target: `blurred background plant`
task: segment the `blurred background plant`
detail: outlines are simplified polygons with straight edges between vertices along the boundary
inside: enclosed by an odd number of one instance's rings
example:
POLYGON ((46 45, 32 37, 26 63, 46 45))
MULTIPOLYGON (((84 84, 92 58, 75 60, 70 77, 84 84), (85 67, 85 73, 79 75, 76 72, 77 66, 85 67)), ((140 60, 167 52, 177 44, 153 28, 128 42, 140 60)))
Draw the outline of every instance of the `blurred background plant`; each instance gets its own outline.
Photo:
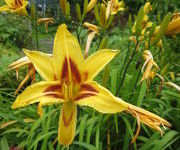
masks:
MULTIPOLYGON (((119 96, 123 99, 128 102, 144 108, 166 119, 172 124, 172 128, 167 130, 163 137, 158 133, 141 124, 142 129, 136 141, 132 145, 130 142, 136 131, 136 120, 126 114, 122 113, 117 115, 103 115, 95 111, 88 109, 78 109, 78 118, 76 136, 72 144, 68 149, 82 149, 97 150, 106 149, 111 150, 124 149, 122 150, 133 149, 147 150, 151 149, 155 150, 162 149, 179 149, 180 131, 180 92, 175 88, 166 82, 171 82, 180 85, 180 34, 165 36, 165 31, 155 34, 155 28, 163 24, 163 20, 167 18, 164 22, 169 22, 173 18, 166 13, 180 12, 180 2, 175 0, 171 1, 150 1, 153 9, 147 13, 148 19, 144 22, 142 16, 146 1, 142 0, 134 1, 129 1, 125 0, 124 10, 116 12, 118 14, 109 14, 108 19, 106 16, 107 9, 107 4, 99 0, 89 12, 87 12, 87 6, 90 1, 84 0, 66 1, 66 7, 62 8, 64 6, 59 7, 59 1, 45 1, 31 1, 28 7, 29 15, 33 18, 33 13, 32 3, 37 2, 34 8, 36 15, 34 22, 39 18, 50 17, 54 17, 54 24, 48 26, 48 34, 44 28, 44 24, 37 26, 37 35, 34 29, 36 25, 32 24, 32 18, 8 13, 1 13, 0 16, 0 111, 0 146, 2 150, 7 150, 11 148, 19 147, 19 149, 47 149, 51 150, 56 149, 67 149, 63 146, 58 144, 57 139, 57 134, 59 110, 59 106, 52 106, 43 108, 45 115, 40 119, 36 112, 36 105, 14 110, 10 108, 16 97, 14 92, 27 73, 27 70, 19 69, 19 78, 16 82, 16 72, 8 70, 8 65, 19 58, 23 55, 21 51, 22 48, 37 49, 36 38, 38 35, 39 45, 39 50, 48 53, 52 53, 53 43, 54 36, 58 25, 65 22, 80 42, 83 51, 85 49, 90 38, 90 46, 87 53, 89 55, 101 48, 119 49, 121 53, 97 76, 96 80, 111 91, 114 94, 119 96), (153 57, 153 61, 156 62, 160 69, 155 71, 164 79, 155 77, 150 80, 150 84, 148 87, 146 80, 140 83, 143 76, 141 70, 145 62, 142 57, 144 50, 149 50, 153 57), (93 31, 83 25, 85 21, 100 27, 98 32, 91 38, 87 37, 93 31), (141 32, 144 27, 144 23, 148 21, 152 22, 151 26, 145 28, 145 32, 141 32), (135 25, 138 32, 133 32, 132 29, 135 21, 139 26, 135 25), (152 44, 151 39, 156 36, 156 44, 152 44), (163 44, 156 45, 161 40, 163 44), (128 37, 134 36, 134 40, 128 37)), ((31 84, 29 80, 21 90, 21 91, 31 84)), ((4 0, 0 0, 0 6, 4 4, 4 0)), ((41 79, 36 74, 36 81, 41 79)))

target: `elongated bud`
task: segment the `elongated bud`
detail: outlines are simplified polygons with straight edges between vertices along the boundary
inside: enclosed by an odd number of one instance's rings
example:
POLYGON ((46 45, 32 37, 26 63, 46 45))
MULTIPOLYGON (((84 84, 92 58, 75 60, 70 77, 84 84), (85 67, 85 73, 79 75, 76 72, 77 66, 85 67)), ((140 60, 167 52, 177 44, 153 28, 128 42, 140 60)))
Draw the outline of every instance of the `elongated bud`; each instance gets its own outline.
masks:
POLYGON ((81 21, 81 10, 79 4, 77 2, 76 7, 76 14, 79 21, 81 21))
POLYGON ((155 37, 152 43, 154 45, 160 41, 162 37, 165 33, 167 28, 172 15, 171 13, 168 13, 163 19, 162 23, 161 23, 159 31, 155 37))
POLYGON ((67 0, 60 0, 60 6, 63 13, 65 14, 66 8, 66 6, 67 0))
POLYGON ((101 4, 100 11, 100 26, 104 28, 105 28, 107 23, 106 20, 106 6, 103 4, 101 4))
POLYGON ((87 7, 87 12, 91 11, 97 2, 97 0, 91 0, 87 7))
POLYGON ((70 5, 68 1, 66 4, 65 14, 66 16, 70 15, 70 5))
POLYGON ((35 3, 33 2, 31 5, 31 16, 32 20, 35 20, 35 11, 36 11, 35 7, 35 3))
POLYGON ((97 22, 99 23, 100 18, 98 6, 96 4, 94 7, 94 11, 95 17, 97 22))
POLYGON ((86 15, 87 12, 88 0, 84 0, 84 6, 83 11, 83 15, 86 15))

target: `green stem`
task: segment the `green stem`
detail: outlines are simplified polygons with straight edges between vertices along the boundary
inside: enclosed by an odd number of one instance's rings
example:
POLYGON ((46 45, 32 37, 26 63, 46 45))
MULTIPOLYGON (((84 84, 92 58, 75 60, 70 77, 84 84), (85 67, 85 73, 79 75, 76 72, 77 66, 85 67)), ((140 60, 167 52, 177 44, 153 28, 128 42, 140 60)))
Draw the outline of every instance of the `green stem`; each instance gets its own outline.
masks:
POLYGON ((137 77, 134 85, 131 93, 129 98, 128 99, 130 100, 132 98, 137 86, 139 78, 141 74, 141 69, 139 69, 138 76, 137 77))
POLYGON ((133 58, 137 52, 136 51, 139 41, 137 41, 135 48, 133 50, 132 55, 131 55, 129 60, 125 68, 122 79, 119 85, 118 89, 116 93, 116 96, 118 96, 120 92, 120 90, 123 85, 125 78, 125 76, 129 67, 129 66, 131 63, 133 58))
POLYGON ((103 37, 104 36, 100 36, 100 40, 96 49, 96 52, 98 50, 102 41, 103 37))
MULTIPOLYGON (((77 35, 77 36, 79 44, 80 44, 81 40, 80 42, 80 36, 82 29, 82 22, 80 22, 80 28, 79 33, 77 29, 77 33, 76 31, 77 35)), ((78 30, 78 25, 77 28, 78 30)))
POLYGON ((39 43, 38 32, 38 28, 36 22, 35 23, 35 30, 36 38, 36 42, 37 50, 39 50, 39 43))

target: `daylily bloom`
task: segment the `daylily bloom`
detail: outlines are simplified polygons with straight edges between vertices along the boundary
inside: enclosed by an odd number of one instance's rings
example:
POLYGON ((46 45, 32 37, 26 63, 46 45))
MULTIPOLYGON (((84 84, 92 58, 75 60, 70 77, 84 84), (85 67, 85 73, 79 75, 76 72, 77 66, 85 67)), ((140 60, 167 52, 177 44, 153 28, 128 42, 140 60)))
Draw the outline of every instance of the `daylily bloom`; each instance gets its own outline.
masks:
POLYGON ((119 51, 115 51, 107 49, 99 50, 95 53, 90 56, 86 59, 84 59, 77 39, 68 31, 66 25, 64 24, 59 26, 57 32, 54 43, 54 48, 52 57, 45 54, 41 52, 24 50, 26 55, 32 63, 37 71, 45 81, 40 81, 39 83, 35 83, 27 88, 19 95, 15 101, 12 106, 13 109, 27 106, 31 104, 39 102, 37 110, 41 117, 43 113, 42 106, 54 104, 62 104, 59 120, 58 139, 61 144, 68 145, 72 143, 75 134, 77 115, 77 105, 83 106, 87 106, 91 107, 100 112, 105 113, 109 113, 111 114, 126 111, 136 117, 139 123, 141 121, 152 128, 162 132, 160 125, 171 126, 168 122, 152 113, 132 105, 124 101, 119 98, 112 95, 108 90, 97 83, 93 80, 96 75, 104 68, 104 66, 112 60, 119 51))
POLYGON ((48 32, 48 24, 51 23, 51 24, 54 23, 54 19, 52 18, 39 18, 37 21, 37 23, 38 25, 42 23, 44 23, 45 27, 46 33, 48 32))
POLYGON ((27 15, 26 6, 28 5, 28 1, 26 0, 5 0, 6 4, 6 5, 0 7, 0 12, 8 11, 9 12, 16 13, 22 15, 27 15))
POLYGON ((168 35, 174 35, 178 33, 180 33, 180 15, 175 15, 172 20, 173 21, 169 22, 169 24, 165 34, 168 35))
POLYGON ((101 28, 97 26, 87 22, 83 22, 85 23, 83 25, 88 28, 89 31, 96 32, 98 34, 100 29, 101 28))
POLYGON ((146 2, 144 6, 144 13, 146 14, 150 13, 148 12, 152 10, 152 7, 150 3, 151 2, 146 2))
POLYGON ((140 82, 142 82, 144 80, 149 78, 150 73, 153 66, 153 65, 158 69, 159 69, 158 65, 154 62, 153 57, 150 51, 148 50, 146 50, 144 51, 142 56, 145 61, 145 63, 144 63, 142 68, 142 72, 144 72, 143 75, 143 76, 140 82), (143 71, 146 66, 145 72, 143 71))
POLYGON ((119 11, 124 11, 124 7, 125 5, 124 1, 120 1, 120 2, 117 0, 111 0, 107 2, 105 0, 104 2, 107 6, 106 15, 106 19, 108 19, 111 13, 112 16, 113 15, 117 14, 119 11))
POLYGON ((99 32, 100 28, 98 26, 91 24, 87 22, 86 21, 83 25, 88 28, 89 33, 90 32, 87 37, 86 48, 85 47, 84 57, 85 59, 88 55, 88 52, 93 39, 95 35, 95 34, 99 34, 99 32))
POLYGON ((97 2, 99 0, 90 0, 90 2, 88 4, 87 8, 87 12, 91 11, 97 2))

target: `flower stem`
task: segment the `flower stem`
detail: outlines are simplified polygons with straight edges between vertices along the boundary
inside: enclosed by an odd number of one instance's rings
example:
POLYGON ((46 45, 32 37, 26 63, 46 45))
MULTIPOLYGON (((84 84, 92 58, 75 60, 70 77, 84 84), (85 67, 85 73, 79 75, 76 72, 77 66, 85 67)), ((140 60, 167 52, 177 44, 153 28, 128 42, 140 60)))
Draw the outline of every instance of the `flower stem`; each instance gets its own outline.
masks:
POLYGON ((119 85, 118 89, 116 93, 116 96, 118 96, 120 92, 120 90, 123 85, 125 80, 125 76, 129 67, 130 63, 131 65, 132 60, 137 52, 136 53, 137 46, 138 48, 139 41, 137 41, 137 42, 134 49, 133 50, 133 51, 127 64, 126 65, 125 69, 124 70, 122 79, 119 85))
POLYGON ((134 85, 132 89, 132 91, 129 98, 128 99, 130 100, 132 98, 138 83, 139 78, 141 74, 141 69, 139 69, 138 75, 134 84, 134 85))

